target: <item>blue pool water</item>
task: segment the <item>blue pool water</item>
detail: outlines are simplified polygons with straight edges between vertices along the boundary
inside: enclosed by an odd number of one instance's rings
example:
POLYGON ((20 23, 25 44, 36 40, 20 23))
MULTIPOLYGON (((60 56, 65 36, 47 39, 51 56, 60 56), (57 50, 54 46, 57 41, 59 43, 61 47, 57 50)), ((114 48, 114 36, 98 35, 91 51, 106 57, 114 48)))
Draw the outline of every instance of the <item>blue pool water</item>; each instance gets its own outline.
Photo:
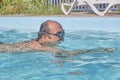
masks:
POLYGON ((117 48, 117 51, 116 51, 112 53, 102 52, 98 53, 94 52, 87 53, 74 56, 66 57, 55 57, 52 53, 42 52, 22 53, 15 54, 9 53, 0 53, 0 80, 120 80, 120 24, 119 26, 120 19, 118 18, 86 18, 66 17, 0 17, 0 42, 9 43, 26 41, 37 37, 37 33, 39 29, 41 23, 48 19, 53 20, 60 22, 65 30, 66 34, 65 35, 65 40, 59 44, 58 45, 59 48, 67 50, 71 50, 82 49, 82 50, 87 49, 91 49, 104 47, 113 48, 117 48))

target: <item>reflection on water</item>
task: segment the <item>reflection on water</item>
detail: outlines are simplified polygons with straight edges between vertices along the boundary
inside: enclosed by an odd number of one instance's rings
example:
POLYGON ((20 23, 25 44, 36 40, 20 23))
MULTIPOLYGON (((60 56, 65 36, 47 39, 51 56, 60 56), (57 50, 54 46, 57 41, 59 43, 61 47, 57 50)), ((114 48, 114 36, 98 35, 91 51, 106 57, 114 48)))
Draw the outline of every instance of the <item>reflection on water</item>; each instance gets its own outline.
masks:
MULTIPOLYGON (((72 56, 55 56, 55 54, 53 53, 42 52, 22 53, 15 54, 9 53, 1 53, 0 56, 0 80, 49 80, 79 80, 77 79, 84 80, 119 80, 120 78, 120 43, 119 45, 120 39, 120 33, 115 32, 111 32, 95 31, 82 30, 80 31, 75 31, 68 33, 66 33, 65 37, 65 41, 59 44, 58 43, 58 47, 66 50, 87 49, 91 49, 103 47, 116 48, 117 48, 117 51, 111 52, 98 52, 100 53, 93 52, 89 52, 84 54, 80 54, 72 56)), ((37 32, 28 32, 30 33, 23 32, 19 32, 16 30, 9 30, 7 31, 0 31, 0 42, 9 43, 24 41, 32 39, 37 37, 37 32)))

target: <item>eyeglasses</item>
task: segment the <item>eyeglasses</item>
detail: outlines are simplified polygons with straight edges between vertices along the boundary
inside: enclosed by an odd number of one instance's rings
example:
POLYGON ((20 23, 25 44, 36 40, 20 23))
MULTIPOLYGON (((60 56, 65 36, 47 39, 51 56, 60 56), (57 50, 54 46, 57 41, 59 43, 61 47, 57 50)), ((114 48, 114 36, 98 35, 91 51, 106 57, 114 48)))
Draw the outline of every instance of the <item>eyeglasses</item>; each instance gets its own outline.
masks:
POLYGON ((64 30, 59 32, 58 32, 55 34, 51 34, 59 37, 63 37, 65 34, 64 30))
POLYGON ((38 33, 38 35, 54 35, 61 38, 62 37, 65 35, 64 29, 63 31, 58 32, 55 34, 46 32, 42 32, 44 31, 38 33))

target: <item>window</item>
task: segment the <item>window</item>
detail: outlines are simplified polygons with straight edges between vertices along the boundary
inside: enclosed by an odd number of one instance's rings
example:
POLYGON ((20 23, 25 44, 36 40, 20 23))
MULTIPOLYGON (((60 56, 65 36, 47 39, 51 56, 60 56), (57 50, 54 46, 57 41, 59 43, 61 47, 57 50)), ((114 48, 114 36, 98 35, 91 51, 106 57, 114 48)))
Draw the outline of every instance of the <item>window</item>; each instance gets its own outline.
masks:
POLYGON ((106 4, 103 4, 103 8, 106 8, 106 4))
POLYGON ((102 4, 100 4, 99 6, 100 10, 102 8, 102 4))

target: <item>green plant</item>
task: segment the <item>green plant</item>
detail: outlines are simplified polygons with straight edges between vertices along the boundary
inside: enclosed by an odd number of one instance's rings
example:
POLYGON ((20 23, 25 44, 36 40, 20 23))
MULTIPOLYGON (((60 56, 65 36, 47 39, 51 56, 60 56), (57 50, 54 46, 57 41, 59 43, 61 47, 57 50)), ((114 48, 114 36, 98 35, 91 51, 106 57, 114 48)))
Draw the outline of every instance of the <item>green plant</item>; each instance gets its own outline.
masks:
POLYGON ((0 5, 0 14, 11 14, 9 15, 14 14, 20 14, 35 15, 51 15, 58 14, 62 14, 62 12, 60 8, 60 6, 55 6, 57 7, 53 6, 47 4, 47 0, 3 0, 2 4, 1 2, 0 5))

